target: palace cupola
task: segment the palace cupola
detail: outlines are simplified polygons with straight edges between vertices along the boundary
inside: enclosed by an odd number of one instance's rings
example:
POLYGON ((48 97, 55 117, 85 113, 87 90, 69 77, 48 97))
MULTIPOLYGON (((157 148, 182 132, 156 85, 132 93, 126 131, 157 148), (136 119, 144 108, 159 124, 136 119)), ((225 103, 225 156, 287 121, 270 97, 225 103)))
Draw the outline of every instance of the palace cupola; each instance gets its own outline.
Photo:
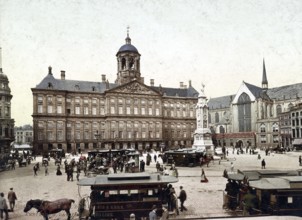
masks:
POLYGON ((118 70, 116 82, 117 84, 121 85, 129 82, 135 80, 141 81, 140 66, 140 55, 136 47, 131 44, 131 39, 129 36, 129 28, 127 31, 126 44, 120 47, 120 48, 116 55, 117 57, 117 64, 118 70))

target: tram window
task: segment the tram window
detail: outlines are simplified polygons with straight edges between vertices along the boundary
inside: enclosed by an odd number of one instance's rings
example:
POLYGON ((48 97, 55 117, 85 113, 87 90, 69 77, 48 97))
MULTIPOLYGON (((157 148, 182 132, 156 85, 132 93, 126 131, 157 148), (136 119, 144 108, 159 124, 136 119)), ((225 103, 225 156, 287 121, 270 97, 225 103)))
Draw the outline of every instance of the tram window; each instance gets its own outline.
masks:
POLYGON ((293 197, 288 197, 288 203, 293 203, 293 197))
POLYGON ((148 190, 148 196, 152 196, 153 194, 153 190, 148 190))
POLYGON ((114 190, 110 191, 110 194, 113 195, 117 195, 118 193, 118 191, 117 190, 114 190))

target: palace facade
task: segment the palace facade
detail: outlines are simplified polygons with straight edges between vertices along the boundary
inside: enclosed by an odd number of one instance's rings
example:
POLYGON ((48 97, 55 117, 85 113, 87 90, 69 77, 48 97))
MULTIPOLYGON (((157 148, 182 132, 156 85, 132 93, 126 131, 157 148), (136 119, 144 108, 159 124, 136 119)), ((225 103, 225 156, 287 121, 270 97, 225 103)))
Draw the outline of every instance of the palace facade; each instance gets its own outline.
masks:
POLYGON ((192 147, 193 141, 193 136, 196 126, 195 106, 198 99, 198 92, 192 87, 191 80, 186 86, 182 81, 179 88, 170 88, 154 85, 154 79, 150 79, 150 85, 146 85, 141 74, 140 55, 136 47, 131 44, 131 39, 127 33, 126 43, 117 51, 117 77, 114 83, 110 83, 103 74, 102 80, 92 82, 66 79, 66 72, 61 70, 61 78, 55 78, 50 67, 48 73, 36 87, 32 88, 33 100, 33 129, 34 133, 33 142, 34 149, 39 152, 45 151, 55 148, 63 149, 69 152, 96 149, 110 149, 133 148, 140 150, 154 148, 192 147))

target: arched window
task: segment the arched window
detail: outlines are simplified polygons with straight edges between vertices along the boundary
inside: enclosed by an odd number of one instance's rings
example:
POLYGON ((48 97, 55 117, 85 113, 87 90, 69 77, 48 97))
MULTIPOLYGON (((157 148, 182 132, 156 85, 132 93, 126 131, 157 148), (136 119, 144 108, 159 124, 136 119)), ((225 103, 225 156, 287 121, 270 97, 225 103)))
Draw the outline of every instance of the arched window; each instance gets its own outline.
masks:
POLYGON ((219 115, 216 111, 215 116, 215 123, 218 123, 219 121, 219 115))
POLYGON ((129 67, 130 69, 134 69, 134 62, 133 58, 131 58, 129 63, 129 67))
POLYGON ((219 133, 225 133, 225 130, 223 126, 220 126, 219 129, 219 133))
POLYGON ((238 114, 239 128, 239 132, 244 132, 251 131, 251 102, 250 98, 246 93, 242 93, 239 98, 238 101, 238 114))
POLYGON ((122 65, 122 70, 125 70, 126 68, 126 59, 124 58, 122 58, 122 63, 121 61, 122 65))
POLYGON ((278 123, 274 123, 272 127, 272 131, 275 132, 279 132, 279 128, 278 123))
POLYGON ((260 131, 261 133, 265 133, 266 131, 266 129, 265 124, 261 124, 260 127, 260 131))
POLYGON ((278 114, 282 113, 282 109, 281 105, 277 105, 276 110, 277 115, 280 115, 278 114))

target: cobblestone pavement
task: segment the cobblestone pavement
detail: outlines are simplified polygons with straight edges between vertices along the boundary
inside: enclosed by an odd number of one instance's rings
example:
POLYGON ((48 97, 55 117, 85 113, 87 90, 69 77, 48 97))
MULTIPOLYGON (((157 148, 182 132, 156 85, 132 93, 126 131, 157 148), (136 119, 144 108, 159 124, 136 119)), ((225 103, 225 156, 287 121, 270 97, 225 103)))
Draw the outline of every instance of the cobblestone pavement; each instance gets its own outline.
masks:
MULTIPOLYGON (((179 193, 179 186, 183 186, 187 193, 188 199, 185 203, 188 211, 181 212, 177 219, 186 218, 226 216, 233 214, 227 212, 222 208, 223 200, 223 192, 225 188, 226 180, 222 175, 224 169, 230 170, 231 160, 234 164, 234 170, 240 169, 242 170, 261 169, 261 162, 256 155, 242 154, 244 155, 229 154, 229 161, 224 160, 219 164, 218 160, 209 164, 209 167, 203 166, 204 170, 209 182, 205 183, 200 183, 201 167, 195 167, 191 168, 187 167, 178 167, 179 177, 179 182, 173 184, 177 194, 179 193)), ((4 192, 6 197, 9 190, 12 186, 18 197, 16 204, 15 212, 10 212, 10 219, 22 219, 27 220, 44 219, 33 209, 26 214, 23 210, 27 201, 31 199, 53 200, 63 198, 69 198, 77 201, 72 206, 72 219, 78 219, 77 212, 77 206, 79 199, 79 190, 76 181, 67 181, 64 172, 62 176, 55 176, 56 168, 52 159, 48 168, 49 175, 45 176, 44 171, 44 167, 40 167, 40 171, 38 172, 38 176, 34 177, 33 172, 33 166, 37 161, 41 162, 41 157, 37 157, 36 161, 26 167, 16 167, 16 170, 0 172, 0 192, 4 192)), ((262 160, 265 157, 267 169, 299 169, 298 160, 299 155, 302 155, 302 152, 288 152, 285 154, 277 154, 265 156, 264 152, 260 152, 262 160)), ((61 212, 58 214, 49 216, 49 219, 66 219, 65 213, 61 212)), ((153 160, 151 165, 146 167, 147 172, 156 172, 155 164, 153 160)), ((81 195, 89 195, 89 188, 84 189, 80 188, 81 195)), ((84 178, 82 172, 80 178, 84 178)))

